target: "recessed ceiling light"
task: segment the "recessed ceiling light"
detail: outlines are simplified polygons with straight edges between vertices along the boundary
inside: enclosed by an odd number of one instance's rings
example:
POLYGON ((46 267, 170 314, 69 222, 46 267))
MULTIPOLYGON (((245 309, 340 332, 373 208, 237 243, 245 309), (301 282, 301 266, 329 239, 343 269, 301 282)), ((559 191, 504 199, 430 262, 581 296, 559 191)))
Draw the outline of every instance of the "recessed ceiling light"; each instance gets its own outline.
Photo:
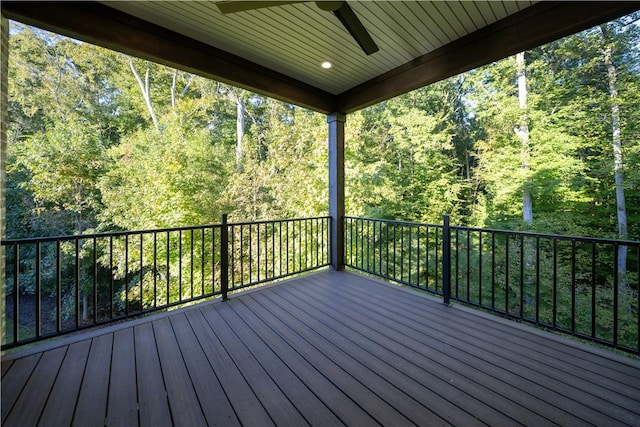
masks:
POLYGON ((328 69, 332 67, 332 63, 328 61, 323 61, 321 65, 323 69, 328 69))

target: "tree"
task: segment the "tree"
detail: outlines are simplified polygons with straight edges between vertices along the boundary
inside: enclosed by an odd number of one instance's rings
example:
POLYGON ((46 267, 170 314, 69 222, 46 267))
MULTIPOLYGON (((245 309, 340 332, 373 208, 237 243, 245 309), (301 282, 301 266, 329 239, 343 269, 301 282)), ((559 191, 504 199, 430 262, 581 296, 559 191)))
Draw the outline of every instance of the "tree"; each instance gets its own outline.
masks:
MULTIPOLYGON (((627 239, 628 235, 627 226, 627 215, 625 203, 624 184, 623 159, 621 135, 620 108, 618 99, 617 76, 617 71, 612 59, 613 51, 613 44, 611 40, 610 30, 605 24, 600 27, 604 45, 603 56, 607 74, 609 90, 611 110, 611 122, 613 157, 613 161, 614 165, 613 170, 615 186, 616 206, 618 229, 618 236, 622 239, 627 239)), ((627 246, 623 245, 619 247, 617 263, 620 276, 625 287, 626 285, 626 276, 627 246)))
POLYGON ((522 163, 521 167, 524 176, 522 190, 522 211, 523 223, 529 225, 533 222, 533 210, 530 189, 530 180, 528 177, 530 167, 529 162, 530 153, 529 146, 529 130, 527 108, 527 91, 526 68, 525 52, 516 53, 516 65, 518 92, 518 97, 520 112, 520 116, 514 130, 521 142, 521 151, 522 163))

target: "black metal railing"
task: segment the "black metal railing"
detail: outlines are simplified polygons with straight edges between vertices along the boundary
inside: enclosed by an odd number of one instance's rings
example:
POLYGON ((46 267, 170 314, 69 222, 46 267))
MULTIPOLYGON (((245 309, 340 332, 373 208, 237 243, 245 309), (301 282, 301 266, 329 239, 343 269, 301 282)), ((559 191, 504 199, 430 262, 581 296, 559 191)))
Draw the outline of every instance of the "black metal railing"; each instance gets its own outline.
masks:
POLYGON ((4 318, 6 332, 2 342, 2 349, 9 348, 121 319, 218 296, 226 298, 228 292, 237 290, 323 267, 329 263, 329 218, 325 217, 244 223, 228 223, 224 214, 221 224, 201 226, 40 238, 3 240, 6 273, 4 318))
POLYGON ((590 238, 452 226, 448 225, 448 216, 442 225, 345 217, 345 262, 348 267, 442 296, 447 303, 451 299, 499 314, 640 355, 640 295, 640 242, 590 238))

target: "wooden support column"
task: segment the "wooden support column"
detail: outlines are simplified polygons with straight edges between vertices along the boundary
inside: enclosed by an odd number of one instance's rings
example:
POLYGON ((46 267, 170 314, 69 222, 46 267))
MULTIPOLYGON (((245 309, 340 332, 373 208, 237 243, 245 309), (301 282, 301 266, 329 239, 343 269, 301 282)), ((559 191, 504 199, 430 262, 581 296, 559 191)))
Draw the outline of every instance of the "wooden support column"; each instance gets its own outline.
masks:
MULTIPOLYGON (((8 72, 9 40, 9 20, 3 16, 0 16, 0 239, 6 239, 6 158, 8 115, 8 72)), ((5 272, 5 259, 4 246, 0 246, 0 337, 5 337, 5 328, 6 328, 4 312, 6 307, 5 300, 6 296, 5 291, 5 285, 6 281, 5 272)))
POLYGON ((340 270, 344 269, 344 230, 343 219, 345 211, 344 149, 344 126, 346 118, 344 113, 334 113, 327 116, 329 130, 328 144, 329 142, 329 214, 331 218, 331 238, 330 259, 332 268, 336 270, 340 270))

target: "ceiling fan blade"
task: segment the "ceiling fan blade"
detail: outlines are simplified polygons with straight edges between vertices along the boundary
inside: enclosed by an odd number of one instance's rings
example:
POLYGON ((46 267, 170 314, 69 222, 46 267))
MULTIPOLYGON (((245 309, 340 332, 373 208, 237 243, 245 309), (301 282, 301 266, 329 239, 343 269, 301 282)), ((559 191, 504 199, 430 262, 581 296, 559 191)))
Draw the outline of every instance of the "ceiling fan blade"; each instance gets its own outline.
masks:
POLYGON ((225 1, 217 2, 216 5, 221 13, 226 14, 239 12, 252 10, 256 9, 272 7, 298 3, 301 3, 305 1, 296 1, 225 1))
POLYGON ((347 2, 343 1, 341 6, 333 12, 367 55, 370 55, 378 51, 379 49, 375 42, 347 2))

